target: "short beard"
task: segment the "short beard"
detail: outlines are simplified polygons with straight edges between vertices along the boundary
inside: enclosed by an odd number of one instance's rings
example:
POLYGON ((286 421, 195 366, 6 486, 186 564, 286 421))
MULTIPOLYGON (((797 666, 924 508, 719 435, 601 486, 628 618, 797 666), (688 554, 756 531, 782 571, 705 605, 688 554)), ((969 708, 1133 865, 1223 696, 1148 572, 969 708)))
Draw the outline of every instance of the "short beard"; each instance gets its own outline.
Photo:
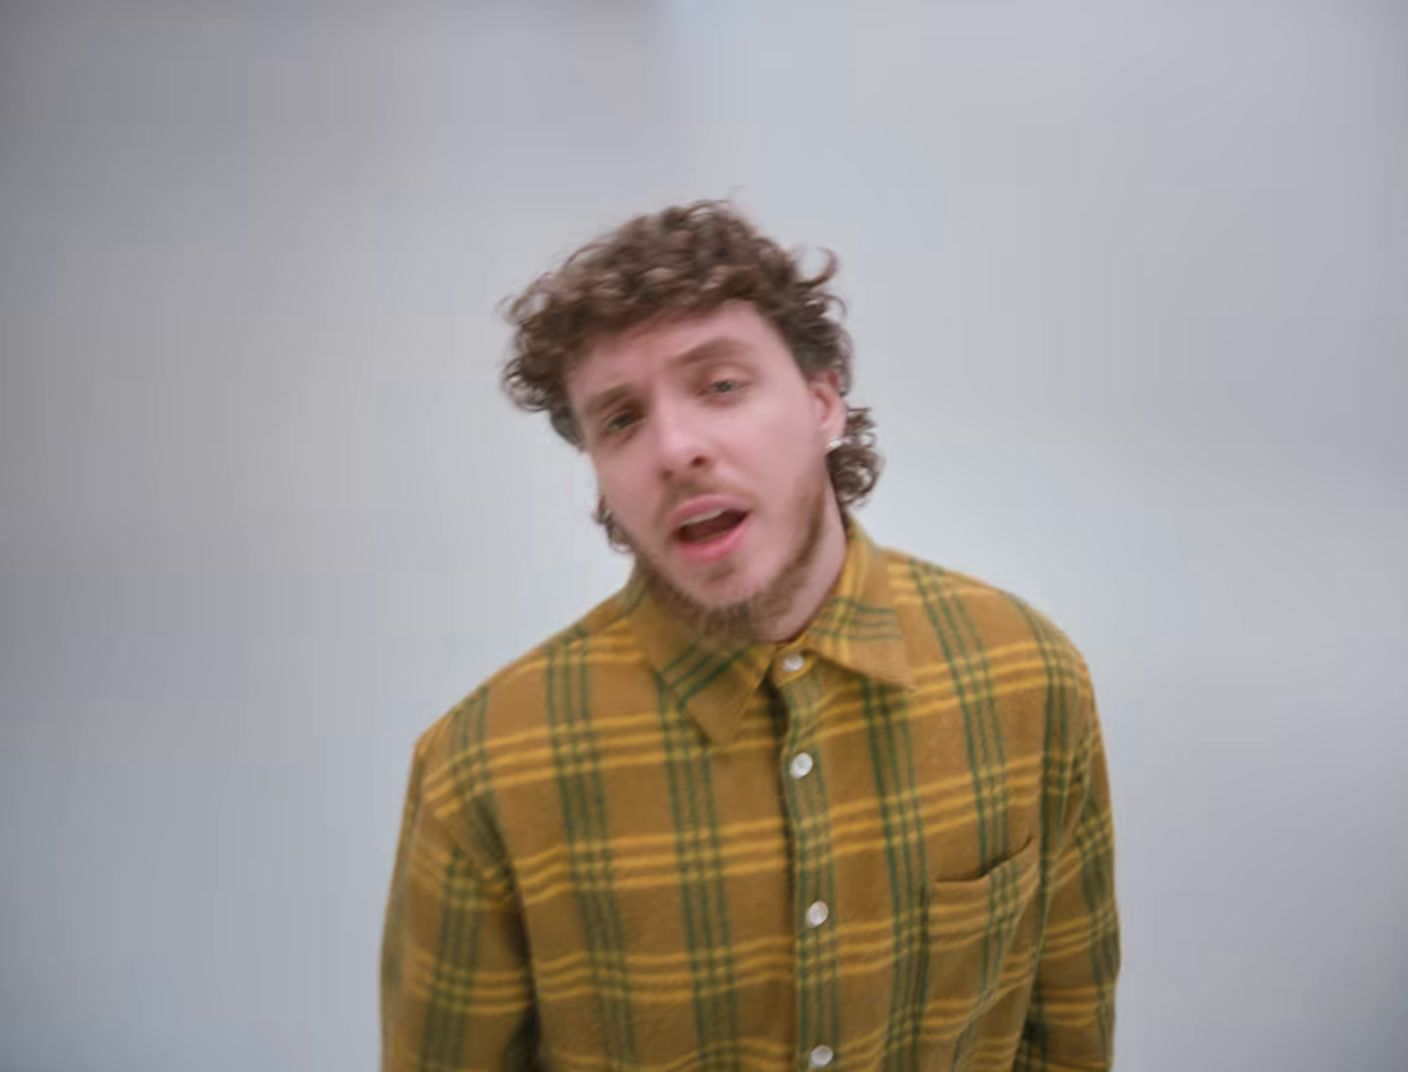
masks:
POLYGON ((807 581, 825 530, 826 481, 819 481, 805 511, 806 523, 797 547, 774 579, 753 595, 733 603, 715 607, 705 605, 674 584, 650 558, 632 545, 639 573, 663 609, 700 634, 727 643, 752 644, 762 639, 771 624, 781 619, 791 608, 794 600, 807 581))

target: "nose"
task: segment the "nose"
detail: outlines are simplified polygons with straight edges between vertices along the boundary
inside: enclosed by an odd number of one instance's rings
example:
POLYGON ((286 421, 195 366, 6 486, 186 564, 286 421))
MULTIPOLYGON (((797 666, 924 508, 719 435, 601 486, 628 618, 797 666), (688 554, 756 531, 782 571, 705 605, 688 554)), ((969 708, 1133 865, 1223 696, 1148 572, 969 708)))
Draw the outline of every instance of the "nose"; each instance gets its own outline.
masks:
POLYGON ((706 469, 712 461, 712 451, 701 427, 690 418, 682 406, 658 406, 652 420, 657 461, 663 476, 670 478, 706 469))

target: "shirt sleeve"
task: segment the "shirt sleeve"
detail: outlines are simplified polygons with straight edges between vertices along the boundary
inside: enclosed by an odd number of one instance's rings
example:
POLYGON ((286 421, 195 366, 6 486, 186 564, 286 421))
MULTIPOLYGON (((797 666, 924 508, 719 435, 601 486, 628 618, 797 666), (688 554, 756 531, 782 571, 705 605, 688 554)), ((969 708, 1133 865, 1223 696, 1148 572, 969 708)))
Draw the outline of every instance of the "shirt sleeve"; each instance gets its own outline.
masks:
POLYGON ((511 886, 502 870, 475 853, 452 802, 448 818, 428 801, 424 747, 418 746, 408 787, 386 915, 381 958, 381 1072, 451 1072, 534 1068, 535 1018, 521 915, 511 886))
POLYGON ((1058 841, 1051 855, 1047 917, 1042 948, 1032 998, 1013 1072, 1041 1069, 1050 1072, 1101 1072, 1112 1068, 1115 984, 1120 964, 1119 929, 1115 897, 1112 817, 1105 754, 1093 700, 1089 701, 1087 733, 1076 755, 1058 841))

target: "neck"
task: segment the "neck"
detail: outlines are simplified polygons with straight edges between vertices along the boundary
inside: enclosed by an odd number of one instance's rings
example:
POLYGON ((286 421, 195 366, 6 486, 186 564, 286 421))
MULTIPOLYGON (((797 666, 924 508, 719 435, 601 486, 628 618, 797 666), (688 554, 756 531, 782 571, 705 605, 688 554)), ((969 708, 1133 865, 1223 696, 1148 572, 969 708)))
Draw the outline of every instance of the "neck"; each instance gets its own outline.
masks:
POLYGON ((806 570, 787 605, 756 624, 757 639, 770 642, 783 642, 793 639, 803 631, 822 606, 839 578, 846 557, 847 537, 840 509, 828 484, 826 491, 826 503, 822 513, 821 531, 814 551, 811 555, 806 570))

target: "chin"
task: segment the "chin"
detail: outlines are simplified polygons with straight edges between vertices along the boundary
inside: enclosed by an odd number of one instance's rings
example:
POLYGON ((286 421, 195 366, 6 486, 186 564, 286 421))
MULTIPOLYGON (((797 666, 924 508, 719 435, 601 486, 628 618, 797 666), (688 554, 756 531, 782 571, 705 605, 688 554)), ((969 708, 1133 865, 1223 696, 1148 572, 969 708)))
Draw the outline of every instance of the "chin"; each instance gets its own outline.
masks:
POLYGON ((711 611, 724 610, 747 601, 755 592, 755 588, 731 579, 715 584, 701 584, 697 581, 684 581, 679 578, 668 578, 677 589, 704 609, 711 611))
POLYGON ((702 575, 696 574, 692 577, 675 579, 675 583, 694 598, 704 604, 721 607, 730 606, 750 599, 765 589, 767 585, 754 576, 746 567, 736 562, 718 563, 702 575))
POLYGON ((750 603, 757 594, 757 590, 753 589, 739 588, 739 589, 720 592, 716 590, 709 593, 693 593, 692 598, 704 609, 712 613, 734 611, 750 603))

